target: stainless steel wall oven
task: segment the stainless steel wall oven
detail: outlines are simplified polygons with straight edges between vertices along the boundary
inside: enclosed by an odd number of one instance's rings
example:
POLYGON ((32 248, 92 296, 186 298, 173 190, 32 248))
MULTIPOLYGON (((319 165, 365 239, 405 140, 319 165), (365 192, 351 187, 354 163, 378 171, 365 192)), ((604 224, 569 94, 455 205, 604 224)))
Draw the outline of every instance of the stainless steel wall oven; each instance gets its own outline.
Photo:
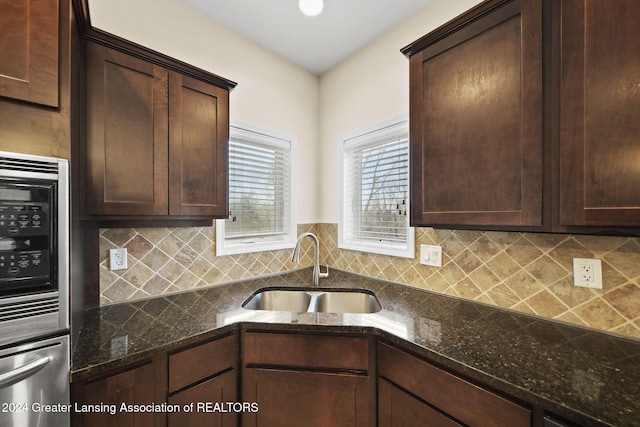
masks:
POLYGON ((69 273, 69 228, 68 165, 66 160, 29 156, 20 156, 12 153, 0 152, 0 345, 10 342, 68 329, 69 273))
POLYGON ((4 152, 0 151, 0 406, 0 425, 29 425, 48 426, 69 425, 69 413, 40 410, 54 404, 68 407, 69 401, 69 251, 69 163, 63 159, 4 152))

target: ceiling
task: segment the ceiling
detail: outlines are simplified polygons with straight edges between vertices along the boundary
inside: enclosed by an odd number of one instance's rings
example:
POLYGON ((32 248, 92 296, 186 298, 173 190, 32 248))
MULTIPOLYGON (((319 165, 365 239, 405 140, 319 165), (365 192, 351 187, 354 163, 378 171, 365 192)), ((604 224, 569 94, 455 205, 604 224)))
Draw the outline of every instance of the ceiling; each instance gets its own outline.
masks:
POLYGON ((221 25, 235 32, 313 73, 319 76, 350 56, 415 12, 426 6, 432 0, 325 0, 324 10, 319 16, 311 17, 305 16, 298 10, 298 0, 178 0, 221 25))

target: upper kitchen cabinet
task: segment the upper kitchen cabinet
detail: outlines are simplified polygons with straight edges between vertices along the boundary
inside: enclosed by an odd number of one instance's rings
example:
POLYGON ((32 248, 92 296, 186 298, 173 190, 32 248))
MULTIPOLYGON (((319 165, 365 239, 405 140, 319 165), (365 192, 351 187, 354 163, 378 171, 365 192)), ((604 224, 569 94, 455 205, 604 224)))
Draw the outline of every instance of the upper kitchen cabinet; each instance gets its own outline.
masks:
POLYGON ((554 12, 556 34, 559 34, 560 82, 559 133, 559 221, 562 226, 611 226, 615 227, 640 226, 640 89, 640 28, 636 22, 640 12, 640 2, 633 0, 592 1, 588 0, 563 0, 554 12))
POLYGON ((169 149, 170 215, 206 215, 218 217, 228 216, 227 171, 228 165, 229 113, 229 94, 227 90, 172 72, 169 79, 169 149))
POLYGON ((401 50, 410 60, 410 79, 411 187, 412 225, 493 227, 498 226, 539 227, 543 224, 542 39, 542 5, 540 0, 497 0, 485 2, 401 50))
POLYGON ((87 45, 86 141, 84 145, 86 217, 90 219, 111 220, 183 219, 224 217, 228 214, 227 185, 227 159, 229 124, 229 89, 175 71, 151 59, 89 41, 87 45))
POLYGON ((2 2, 0 17, 0 59, 0 92, 1 96, 48 106, 57 107, 59 100, 58 93, 60 20, 60 5, 58 0, 13 0, 9 2, 2 2))
POLYGON ((633 0, 598 1, 586 0, 488 0, 401 50, 410 58, 411 168, 412 224, 424 226, 581 233, 639 235, 640 229, 640 123, 636 118, 640 115, 640 31, 635 21, 640 12, 640 4, 633 0))
POLYGON ((70 0, 13 0, 0 2, 0 150, 66 158, 70 159, 72 129, 71 122, 71 101, 74 70, 72 64, 72 23, 70 0))
POLYGON ((86 207, 88 215, 168 215, 168 70, 97 44, 89 43, 87 47, 87 109, 86 169, 87 173, 86 207))

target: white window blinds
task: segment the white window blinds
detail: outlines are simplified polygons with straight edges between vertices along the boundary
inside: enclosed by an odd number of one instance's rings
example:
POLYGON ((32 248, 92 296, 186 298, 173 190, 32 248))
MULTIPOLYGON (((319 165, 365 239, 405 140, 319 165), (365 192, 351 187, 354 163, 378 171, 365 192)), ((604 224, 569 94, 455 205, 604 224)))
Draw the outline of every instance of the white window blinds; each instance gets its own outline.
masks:
POLYGON ((407 119, 403 118, 384 122, 347 136, 343 141, 343 172, 342 216, 339 245, 344 248, 401 256, 413 257, 413 232, 409 226, 408 216, 409 168, 409 149, 407 119))
POLYGON ((244 128, 230 127, 229 156, 229 190, 230 218, 217 223, 224 238, 222 242, 218 238, 218 254, 241 253, 292 247, 295 237, 294 222, 292 216, 292 183, 291 174, 292 140, 255 127, 250 131, 245 124, 244 128))

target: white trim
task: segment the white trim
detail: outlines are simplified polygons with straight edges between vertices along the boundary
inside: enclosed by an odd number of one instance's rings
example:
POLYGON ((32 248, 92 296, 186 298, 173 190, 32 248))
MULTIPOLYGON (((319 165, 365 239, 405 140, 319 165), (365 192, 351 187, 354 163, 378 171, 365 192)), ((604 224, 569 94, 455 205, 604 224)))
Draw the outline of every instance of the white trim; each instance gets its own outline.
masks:
POLYGON ((391 134, 395 132, 391 128, 406 122, 408 130, 409 117, 408 113, 403 113, 368 125, 362 128, 348 132, 339 136, 340 147, 342 147, 345 141, 352 140, 357 140, 369 134, 376 132, 380 132, 379 135, 391 134))
POLYGON ((258 134, 263 136, 270 141, 271 145, 281 148, 287 148, 289 144, 282 141, 288 141, 291 145, 292 150, 294 149, 296 140, 295 135, 290 134, 258 125, 234 119, 230 119, 230 130, 233 129, 236 134, 241 136, 246 135, 258 134))
POLYGON ((414 233, 415 231, 413 227, 409 227, 407 234, 407 245, 397 246, 381 243, 373 243, 369 245, 363 243, 351 242, 345 242, 342 234, 339 230, 339 237, 338 248, 343 249, 393 256, 412 259, 415 258, 415 240, 414 233))
MULTIPOLYGON (((344 156, 345 146, 351 147, 358 147, 369 143, 368 134, 377 133, 382 137, 397 133, 397 126, 405 125, 408 133, 408 127, 409 117, 407 112, 399 115, 374 123, 357 130, 343 134, 339 138, 339 185, 338 204, 339 208, 338 235, 338 248, 407 258, 415 259, 415 231, 413 227, 408 227, 406 245, 381 242, 367 242, 348 240, 345 235, 344 184, 345 180, 344 165, 344 156)), ((407 214, 410 214, 410 201, 407 196, 407 214)))
POLYGON ((280 148, 290 148, 290 187, 289 205, 290 211, 289 215, 290 221, 287 232, 281 240, 268 241, 264 238, 256 237, 241 239, 225 239, 225 219, 216 219, 216 256, 240 254, 276 250, 294 249, 297 236, 297 216, 296 183, 297 159, 296 152, 297 140, 296 136, 239 120, 230 119, 230 134, 253 137, 252 133, 264 136, 268 144, 280 148))

